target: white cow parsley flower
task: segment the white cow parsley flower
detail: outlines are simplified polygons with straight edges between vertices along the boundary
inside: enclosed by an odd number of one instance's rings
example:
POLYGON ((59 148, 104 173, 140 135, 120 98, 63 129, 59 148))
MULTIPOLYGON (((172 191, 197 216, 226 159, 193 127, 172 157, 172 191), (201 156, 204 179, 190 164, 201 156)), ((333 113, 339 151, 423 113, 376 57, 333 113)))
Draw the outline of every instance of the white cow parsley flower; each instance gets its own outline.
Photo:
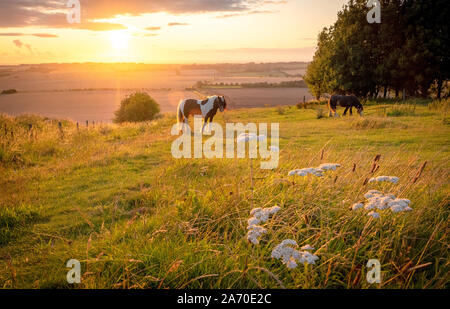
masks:
POLYGON ((314 250, 314 247, 313 247, 308 244, 309 245, 306 245, 300 248, 303 250, 314 250))
POLYGON ((377 190, 370 190, 363 196, 367 199, 368 199, 375 196, 382 195, 382 192, 381 192, 377 190))
POLYGON ((248 228, 247 239, 254 244, 259 244, 259 238, 262 234, 266 234, 267 232, 267 230, 263 227, 255 225, 249 225, 248 228))
POLYGON ((324 163, 318 166, 320 167, 317 168, 324 170, 335 170, 342 165, 335 163, 324 163))
POLYGON ((264 223, 268 220, 269 216, 278 212, 281 208, 278 206, 274 206, 269 208, 260 208, 262 207, 255 208, 250 211, 251 218, 249 218, 247 222, 248 224, 248 228, 247 239, 254 244, 259 244, 259 237, 263 234, 267 233, 267 230, 259 225, 260 223, 264 223))
POLYGON ((334 163, 323 163, 325 164, 321 164, 319 167, 315 167, 305 168, 292 170, 287 174, 290 176, 296 175, 301 176, 305 176, 309 174, 310 174, 314 175, 318 177, 322 177, 324 172, 328 170, 336 170, 339 166, 340 168, 340 164, 334 163))
POLYGON ((379 218, 380 218, 380 217, 379 213, 375 212, 376 211, 372 211, 370 212, 366 215, 371 216, 376 219, 379 218))
POLYGON ((362 203, 354 203, 351 208, 352 208, 353 212, 354 211, 363 207, 365 205, 362 203))
POLYGON ((372 182, 376 182, 374 181, 380 182, 385 181, 389 182, 396 183, 399 181, 399 178, 394 176, 380 176, 376 177, 369 179, 369 183, 372 182))
POLYGON ((279 152, 280 151, 279 147, 275 146, 270 146, 269 149, 270 151, 275 152, 279 152))
MULTIPOLYGON (((318 258, 317 256, 307 251, 299 251, 294 248, 298 246, 294 240, 290 239, 284 240, 278 245, 273 249, 271 256, 272 258, 281 259, 286 266, 291 269, 295 268, 298 266, 297 262, 300 263, 315 264, 315 262, 318 258)), ((314 248, 308 245, 302 247, 303 250, 313 250, 314 248)))
POLYGON ((258 136, 254 133, 241 133, 237 138, 237 142, 247 142, 251 141, 259 139, 258 138, 258 136))

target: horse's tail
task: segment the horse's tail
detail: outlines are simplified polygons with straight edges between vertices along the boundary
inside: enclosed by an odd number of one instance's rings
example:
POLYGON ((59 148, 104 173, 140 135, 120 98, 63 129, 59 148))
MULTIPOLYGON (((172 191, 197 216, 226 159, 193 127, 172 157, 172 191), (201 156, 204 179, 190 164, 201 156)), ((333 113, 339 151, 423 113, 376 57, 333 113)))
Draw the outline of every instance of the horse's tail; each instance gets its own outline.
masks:
POLYGON ((185 118, 182 110, 183 108, 183 100, 181 100, 178 105, 177 110, 177 120, 178 126, 181 131, 182 128, 182 124, 185 118))
POLYGON ((330 117, 332 116, 332 112, 333 112, 335 117, 337 114, 336 110, 337 106, 337 100, 335 95, 331 95, 328 100, 329 116, 330 117))

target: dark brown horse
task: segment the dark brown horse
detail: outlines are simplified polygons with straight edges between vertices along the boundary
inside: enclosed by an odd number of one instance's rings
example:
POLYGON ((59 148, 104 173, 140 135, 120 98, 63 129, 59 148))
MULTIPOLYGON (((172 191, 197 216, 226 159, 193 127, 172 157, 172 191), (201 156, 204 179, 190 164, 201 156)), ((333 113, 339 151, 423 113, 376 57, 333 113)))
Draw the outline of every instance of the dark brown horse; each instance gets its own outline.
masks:
POLYGON ((329 110, 329 117, 331 117, 333 111, 335 117, 338 117, 339 115, 336 111, 337 106, 345 107, 345 110, 343 114, 345 116, 348 110, 350 109, 350 115, 352 115, 352 108, 354 107, 356 108, 359 115, 362 116, 363 112, 363 106, 360 102, 356 97, 352 95, 348 96, 344 95, 332 95, 329 100, 328 104, 329 110))

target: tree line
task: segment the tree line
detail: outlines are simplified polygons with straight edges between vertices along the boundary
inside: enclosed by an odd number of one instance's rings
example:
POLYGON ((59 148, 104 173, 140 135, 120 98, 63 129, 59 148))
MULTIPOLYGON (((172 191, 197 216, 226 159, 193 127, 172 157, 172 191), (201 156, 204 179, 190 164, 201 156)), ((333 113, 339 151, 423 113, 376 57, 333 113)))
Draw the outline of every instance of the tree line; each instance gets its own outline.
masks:
POLYGON ((307 83, 303 80, 295 80, 291 81, 284 81, 276 83, 267 82, 245 83, 226 83, 222 82, 216 83, 197 81, 193 88, 197 89, 208 88, 216 88, 214 87, 220 88, 224 87, 224 88, 228 87, 233 88, 307 88, 307 83))
POLYGON ((337 21, 331 27, 323 29, 319 34, 316 51, 304 77, 312 94, 318 98, 325 93, 353 94, 366 98, 387 97, 391 92, 397 97, 404 92, 409 96, 427 97, 432 93, 438 98, 449 96, 450 54, 450 33, 449 29, 450 11, 450 2, 446 0, 381 0, 381 23, 368 23, 367 14, 371 10, 367 6, 367 0, 350 0, 338 13, 337 21))

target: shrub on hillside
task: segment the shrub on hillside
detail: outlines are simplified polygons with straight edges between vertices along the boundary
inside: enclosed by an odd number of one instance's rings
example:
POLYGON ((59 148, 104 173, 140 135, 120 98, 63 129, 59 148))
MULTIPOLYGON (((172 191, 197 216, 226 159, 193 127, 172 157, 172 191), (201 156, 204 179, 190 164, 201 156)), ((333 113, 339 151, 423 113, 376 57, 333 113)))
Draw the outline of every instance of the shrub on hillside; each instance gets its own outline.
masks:
POLYGON ((17 90, 15 89, 6 89, 8 90, 4 90, 0 93, 3 94, 13 94, 17 93, 17 90))
POLYGON ((144 121, 153 120, 159 112, 160 110, 159 104, 145 92, 137 92, 130 95, 121 101, 120 107, 115 113, 114 123, 131 122, 140 122, 144 121))

